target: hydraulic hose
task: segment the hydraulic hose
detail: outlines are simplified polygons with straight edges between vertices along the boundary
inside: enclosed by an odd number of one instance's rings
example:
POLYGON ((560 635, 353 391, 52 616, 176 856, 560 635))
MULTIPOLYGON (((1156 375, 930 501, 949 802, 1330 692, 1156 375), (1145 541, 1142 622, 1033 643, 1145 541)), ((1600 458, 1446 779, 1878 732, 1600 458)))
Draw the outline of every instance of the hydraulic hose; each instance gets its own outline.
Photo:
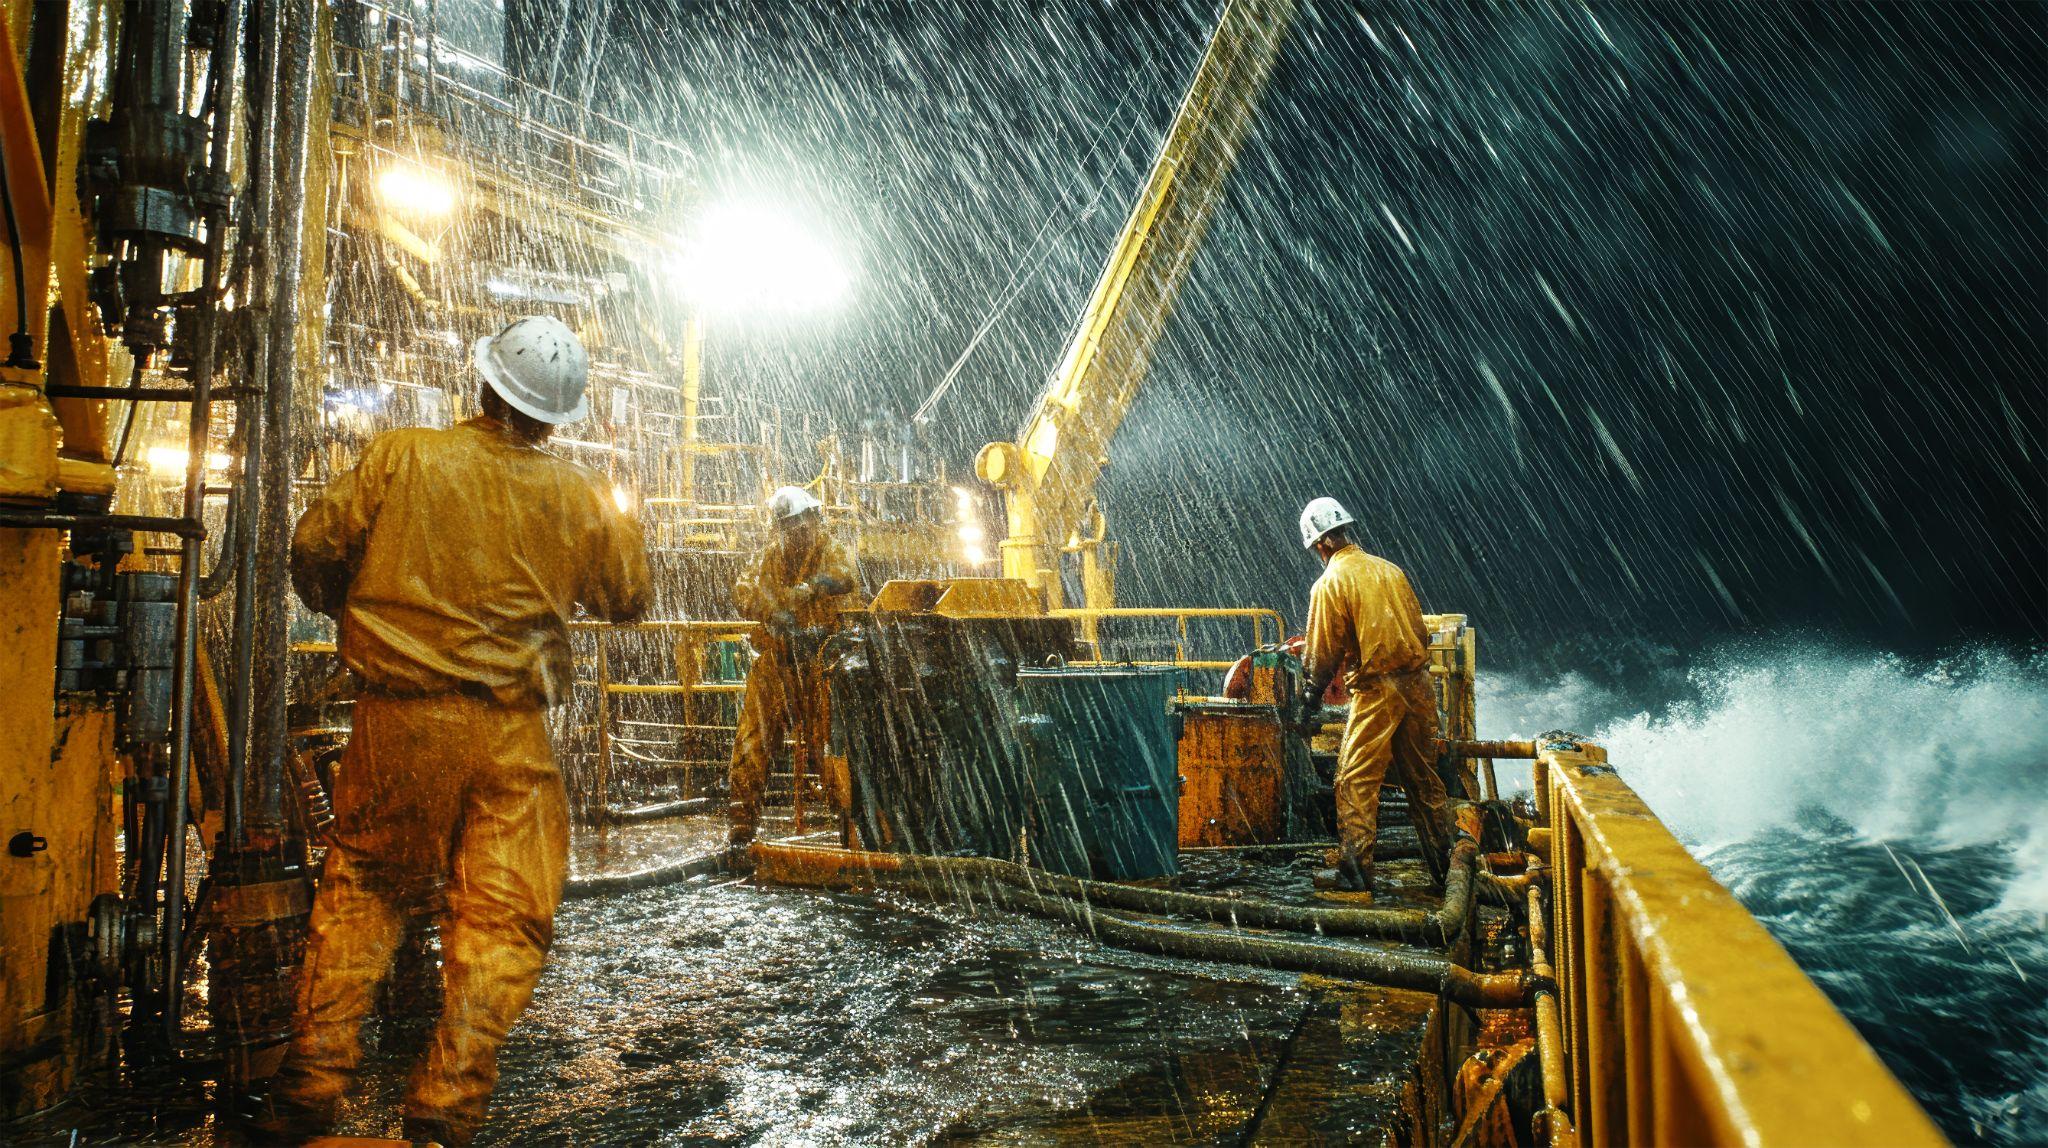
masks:
POLYGON ((1472 905, 1476 843, 1466 838, 1453 847, 1442 907, 1437 910, 1374 908, 1351 909, 1293 905, 1253 898, 1225 897, 1088 880, 1050 873, 1011 862, 988 858, 903 856, 904 869, 943 877, 966 876, 993 880, 1032 893, 1049 892, 1057 896, 1147 914, 1194 917, 1246 926, 1319 934, 1423 941, 1446 946, 1463 930, 1472 905))
POLYGON ((676 800, 634 807, 606 807, 600 810, 596 818, 600 823, 613 825, 636 824, 708 812, 714 808, 714 802, 709 797, 676 800))
MULTIPOLYGON (((1326 975, 1394 988, 1436 993, 1458 1004, 1476 1008, 1510 1008, 1526 1005, 1539 983, 1526 972, 1476 973, 1435 954, 1402 952, 1221 931, 1193 929, 1143 923, 1095 910, 1090 906, 1064 897, 1047 895, 997 882, 980 890, 1000 906, 1061 921, 1108 945, 1170 957, 1260 966, 1326 975)), ((902 886, 953 901, 966 891, 955 885, 913 879, 902 886)))
POLYGON ((573 878, 565 883, 564 900, 574 900, 633 891, 681 881, 696 876, 720 871, 726 865, 726 855, 723 850, 667 864, 620 874, 604 874, 573 878))

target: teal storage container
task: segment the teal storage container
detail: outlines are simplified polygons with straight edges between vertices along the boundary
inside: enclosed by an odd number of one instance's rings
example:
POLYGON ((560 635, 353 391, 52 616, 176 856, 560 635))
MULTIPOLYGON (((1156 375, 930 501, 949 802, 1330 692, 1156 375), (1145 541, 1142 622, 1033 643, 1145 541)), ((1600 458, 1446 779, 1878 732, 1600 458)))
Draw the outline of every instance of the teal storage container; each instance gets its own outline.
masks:
POLYGON ((1170 667, 1022 669, 1017 674, 1018 731, 1032 794, 1030 838, 1033 863, 1053 872, 1105 880, 1131 880, 1170 877, 1178 873, 1178 810, 1177 719, 1170 707, 1181 673, 1170 667))

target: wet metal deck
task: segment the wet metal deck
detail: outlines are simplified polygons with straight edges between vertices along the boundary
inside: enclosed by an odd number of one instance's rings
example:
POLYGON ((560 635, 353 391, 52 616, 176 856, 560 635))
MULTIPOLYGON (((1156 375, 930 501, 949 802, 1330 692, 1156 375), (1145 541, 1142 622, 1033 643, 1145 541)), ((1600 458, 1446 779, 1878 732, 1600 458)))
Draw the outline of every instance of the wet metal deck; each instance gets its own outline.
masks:
MULTIPOLYGON (((505 1047, 497 1103, 478 1144, 842 1144, 958 1143, 1035 1144, 1355 1143, 1407 1122, 1401 1102, 1434 1002, 1422 994, 1358 988, 1272 970, 1171 961, 1105 947, 1046 922, 881 896, 763 888, 717 876, 564 906, 554 954, 529 1012, 505 1047)), ((406 1069, 427 1028, 415 1020, 373 1024, 362 1085, 338 1132, 360 1136, 394 1135, 406 1069)), ((723 835, 721 820, 699 818, 609 831, 601 861, 595 837, 578 840, 577 870, 637 868, 700 849, 723 835)), ((209 1127, 128 1094, 88 1118, 78 1143, 209 1143, 209 1127)), ((1255 873, 1270 892, 1304 895, 1311 857, 1277 870, 1216 856, 1190 860, 1189 887, 1231 885, 1255 873)), ((50 1126, 50 1143, 69 1143, 68 1127, 50 1126)))

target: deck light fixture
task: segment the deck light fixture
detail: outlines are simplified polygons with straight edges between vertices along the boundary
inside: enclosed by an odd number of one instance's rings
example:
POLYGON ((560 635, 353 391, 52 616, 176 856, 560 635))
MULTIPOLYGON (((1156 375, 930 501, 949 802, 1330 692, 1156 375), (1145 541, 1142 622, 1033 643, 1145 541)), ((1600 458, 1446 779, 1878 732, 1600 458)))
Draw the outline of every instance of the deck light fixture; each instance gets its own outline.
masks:
POLYGON ((722 312, 814 312, 828 309, 842 301, 850 281, 846 270, 836 253, 792 215, 752 203, 733 201, 709 207, 696 223, 673 271, 682 291, 701 308, 722 312))
POLYGON ((377 192, 384 204, 393 211, 418 217, 437 218, 450 214, 456 205, 456 193, 452 184, 442 175, 408 165, 394 165, 383 169, 377 179, 377 192))

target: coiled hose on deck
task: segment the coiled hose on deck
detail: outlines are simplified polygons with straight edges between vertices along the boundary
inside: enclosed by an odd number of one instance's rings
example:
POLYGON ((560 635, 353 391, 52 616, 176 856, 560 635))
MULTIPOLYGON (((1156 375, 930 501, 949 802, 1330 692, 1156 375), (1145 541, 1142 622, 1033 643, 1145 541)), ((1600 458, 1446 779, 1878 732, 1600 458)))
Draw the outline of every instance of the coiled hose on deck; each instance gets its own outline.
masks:
MULTIPOLYGON (((1099 910, 1098 904, 1116 904, 1156 913, 1179 913, 1247 925, 1253 917, 1280 927, 1340 923, 1356 932, 1397 927, 1431 929, 1436 915, 1416 910, 1328 910, 1115 885, 1057 876, 999 860, 862 852, 757 843, 752 852, 758 874, 776 881, 807 885, 879 884, 937 901, 989 904, 1056 920, 1077 927, 1103 943, 1178 958, 1247 964, 1315 973, 1393 987, 1440 993, 1452 1001, 1474 1007, 1512 1007, 1525 1003, 1534 985, 1526 973, 1482 974, 1461 967, 1444 955, 1137 921, 1099 910)), ((1453 880, 1466 891, 1446 898, 1451 936, 1458 934, 1471 904, 1469 876, 1476 847, 1467 842, 1454 852, 1453 880)))
POLYGON ((1375 908, 1351 909, 1296 905, 1251 898, 1217 896, 1089 880, 1061 875, 1002 860, 974 857, 900 856, 904 870, 947 877, 965 876, 992 880, 1033 893, 1046 893, 1140 913, 1201 918, 1244 926, 1329 935, 1426 942, 1447 947, 1464 928, 1472 906, 1476 842, 1462 838, 1451 853, 1443 903, 1438 910, 1375 908))
MULTIPOLYGON (((1474 1008, 1508 1008, 1526 1005, 1537 984, 1526 972, 1478 973, 1435 954, 1394 951, 1220 931, 1211 931, 1135 922, 1065 897, 1045 894, 1001 882, 980 886, 980 892, 1002 907, 1062 921, 1109 945, 1170 957, 1253 965, 1315 973, 1390 987, 1437 993, 1456 1003, 1474 1008)), ((943 900, 971 899, 972 891, 960 885, 914 876, 888 884, 943 900)))

